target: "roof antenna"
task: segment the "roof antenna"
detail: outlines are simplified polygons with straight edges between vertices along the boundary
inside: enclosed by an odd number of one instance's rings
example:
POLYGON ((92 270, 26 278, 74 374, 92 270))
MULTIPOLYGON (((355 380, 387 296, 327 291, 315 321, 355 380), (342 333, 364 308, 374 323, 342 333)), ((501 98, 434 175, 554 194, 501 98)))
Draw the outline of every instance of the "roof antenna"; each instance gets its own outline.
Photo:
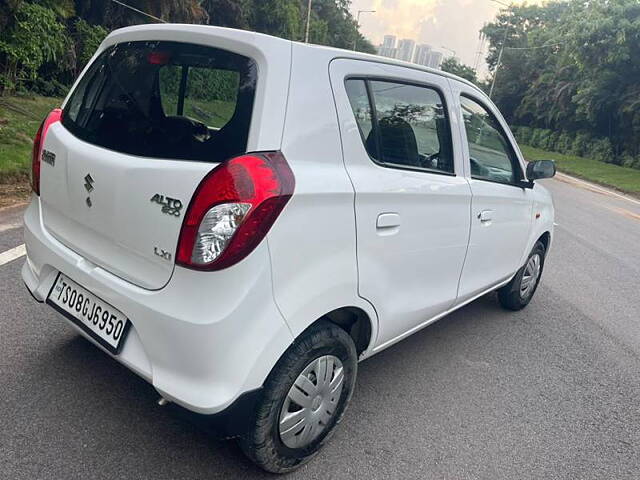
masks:
POLYGON ((138 13, 151 18, 162 23, 167 23, 166 21, 160 18, 133 7, 118 0, 110 0, 113 2, 120 5, 130 9, 138 13))

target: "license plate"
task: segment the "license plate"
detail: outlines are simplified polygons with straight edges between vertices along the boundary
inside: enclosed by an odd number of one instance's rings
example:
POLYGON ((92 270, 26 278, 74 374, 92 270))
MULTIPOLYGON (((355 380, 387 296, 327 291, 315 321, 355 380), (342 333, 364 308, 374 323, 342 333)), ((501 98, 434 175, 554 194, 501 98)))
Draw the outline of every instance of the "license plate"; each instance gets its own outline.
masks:
POLYGON ((67 277, 60 272, 47 298, 47 303, 72 321, 92 337, 96 341, 113 354, 119 354, 130 325, 129 319, 119 311, 67 277))

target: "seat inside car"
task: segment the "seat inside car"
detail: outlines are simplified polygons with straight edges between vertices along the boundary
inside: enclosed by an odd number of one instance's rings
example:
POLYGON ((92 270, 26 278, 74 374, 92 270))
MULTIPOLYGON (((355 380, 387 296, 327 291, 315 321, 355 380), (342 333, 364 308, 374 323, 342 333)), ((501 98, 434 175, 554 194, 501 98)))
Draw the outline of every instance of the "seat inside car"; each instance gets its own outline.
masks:
MULTIPOLYGON (((412 127, 407 121, 400 117, 394 115, 381 118, 378 123, 378 127, 380 142, 380 160, 385 162, 399 164, 403 165, 420 166, 420 161, 416 137, 412 127)), ((377 150, 375 146, 375 137, 372 130, 367 139, 367 151, 374 152, 377 150)))

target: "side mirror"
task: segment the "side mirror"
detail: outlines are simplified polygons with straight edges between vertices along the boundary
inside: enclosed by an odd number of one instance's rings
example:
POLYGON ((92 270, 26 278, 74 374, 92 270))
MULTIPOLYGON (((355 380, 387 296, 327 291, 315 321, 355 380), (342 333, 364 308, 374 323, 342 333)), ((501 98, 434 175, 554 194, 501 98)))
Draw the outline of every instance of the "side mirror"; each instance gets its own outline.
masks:
POLYGON ((529 181, 533 181, 538 179, 551 178, 556 175, 556 166, 554 160, 539 160, 532 162, 528 163, 526 170, 526 176, 529 181))

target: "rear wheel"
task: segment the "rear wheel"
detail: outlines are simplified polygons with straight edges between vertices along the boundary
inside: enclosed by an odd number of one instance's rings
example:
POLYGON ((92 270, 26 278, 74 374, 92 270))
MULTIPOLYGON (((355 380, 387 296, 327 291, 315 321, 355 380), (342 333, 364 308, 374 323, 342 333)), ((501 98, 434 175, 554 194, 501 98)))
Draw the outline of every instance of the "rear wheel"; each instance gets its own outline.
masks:
POLYGON ((310 460, 319 451, 341 419, 351 396, 355 382, 357 366, 357 353, 352 339, 345 331, 331 323, 323 321, 312 327, 305 333, 287 350, 266 381, 264 396, 257 409, 255 421, 248 435, 240 440, 240 445, 247 456, 262 468, 272 473, 284 473, 294 470, 310 460))
POLYGON ((507 309, 516 311, 525 307, 533 297, 540 281, 545 259, 545 245, 541 242, 537 242, 531 252, 525 264, 508 284, 498 290, 498 297, 501 305, 507 309))

